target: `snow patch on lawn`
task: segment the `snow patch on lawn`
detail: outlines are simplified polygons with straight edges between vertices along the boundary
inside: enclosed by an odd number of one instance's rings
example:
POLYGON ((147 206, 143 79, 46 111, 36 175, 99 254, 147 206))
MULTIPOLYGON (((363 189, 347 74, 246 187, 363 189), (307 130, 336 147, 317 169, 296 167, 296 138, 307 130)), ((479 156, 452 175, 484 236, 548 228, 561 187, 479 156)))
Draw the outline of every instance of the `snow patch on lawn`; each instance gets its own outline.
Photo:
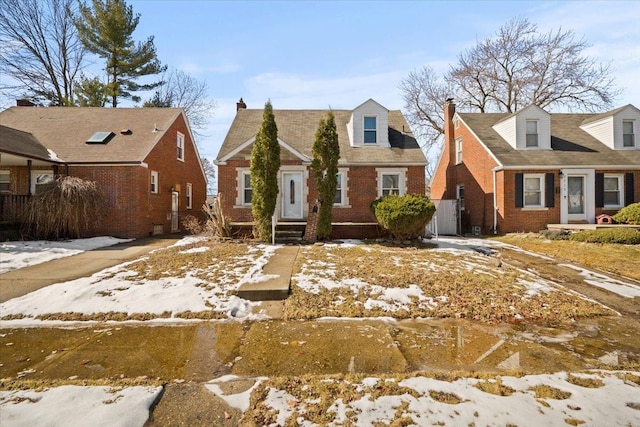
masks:
POLYGON ((87 251, 114 245, 118 243, 127 242, 134 239, 120 239, 112 237, 95 237, 93 238, 68 240, 64 241, 10 241, 0 243, 0 274, 53 260, 78 254, 87 251))
POLYGON ((598 273, 570 264, 560 264, 560 266, 567 267, 579 272, 580 276, 582 276, 585 282, 591 285, 605 289, 624 297, 631 298, 640 297, 640 286, 614 279, 603 274, 598 273))
POLYGON ((18 426, 36 426, 43 427, 64 426, 68 427, 103 426, 124 427, 144 425, 148 418, 150 408, 161 392, 162 387, 145 387, 141 386, 122 388, 115 388, 103 386, 61 386, 39 391, 29 390, 7 391, 0 391, 0 423, 3 427, 18 426))
MULTIPOLYGON (((419 376, 399 381, 397 386, 409 388, 413 393, 375 397, 366 391, 362 397, 347 401, 337 396, 326 412, 336 414, 330 425, 352 424, 356 426, 387 425, 402 417, 410 417, 414 425, 516 425, 521 426, 566 425, 567 420, 578 420, 585 425, 640 425, 640 410, 630 407, 637 404, 638 386, 620 379, 615 372, 600 371, 579 376, 602 381, 603 386, 598 388, 588 388, 569 383, 567 373, 528 375, 521 378, 501 376, 502 384, 514 389, 513 395, 500 396, 484 392, 475 386, 483 380, 463 378, 450 382, 419 376), (546 385, 571 394, 567 399, 537 398, 531 388, 540 385, 546 385), (440 393, 448 393, 458 398, 460 403, 446 403, 435 398, 440 393)), ((314 425, 305 418, 306 411, 313 405, 314 401, 298 400, 294 392, 270 388, 264 402, 266 410, 277 410, 277 425, 285 425, 288 418, 298 413, 297 422, 301 425, 314 425)), ((346 389, 360 391, 379 387, 377 378, 366 378, 359 383, 350 383, 344 379, 346 389)), ((393 378, 384 382, 396 382, 393 378)))

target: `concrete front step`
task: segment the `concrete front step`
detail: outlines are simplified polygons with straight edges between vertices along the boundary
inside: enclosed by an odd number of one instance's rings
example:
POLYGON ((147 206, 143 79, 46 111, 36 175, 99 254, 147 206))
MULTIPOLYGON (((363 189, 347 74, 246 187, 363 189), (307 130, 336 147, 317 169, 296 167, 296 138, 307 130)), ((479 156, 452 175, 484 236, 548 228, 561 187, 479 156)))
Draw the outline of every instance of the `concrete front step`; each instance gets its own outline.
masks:
POLYGON ((301 243, 303 235, 303 231, 299 230, 276 230, 275 235, 275 242, 284 244, 293 243, 301 243))
POLYGON ((299 246, 285 246, 277 249, 275 253, 268 261, 263 270, 263 274, 272 277, 265 281, 256 283, 245 283, 241 285, 237 293, 238 297, 252 301, 264 301, 283 300, 288 297, 292 268, 299 249, 299 246))

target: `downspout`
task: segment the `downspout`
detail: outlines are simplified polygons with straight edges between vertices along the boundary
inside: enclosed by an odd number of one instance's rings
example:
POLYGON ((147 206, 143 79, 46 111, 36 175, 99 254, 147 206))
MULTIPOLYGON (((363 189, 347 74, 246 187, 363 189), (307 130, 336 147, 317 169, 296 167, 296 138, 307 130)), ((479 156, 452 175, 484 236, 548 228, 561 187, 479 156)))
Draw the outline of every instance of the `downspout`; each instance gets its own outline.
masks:
POLYGON ((501 168, 497 167, 492 169, 493 175, 493 234, 497 236, 497 214, 498 210, 497 203, 497 171, 501 168))

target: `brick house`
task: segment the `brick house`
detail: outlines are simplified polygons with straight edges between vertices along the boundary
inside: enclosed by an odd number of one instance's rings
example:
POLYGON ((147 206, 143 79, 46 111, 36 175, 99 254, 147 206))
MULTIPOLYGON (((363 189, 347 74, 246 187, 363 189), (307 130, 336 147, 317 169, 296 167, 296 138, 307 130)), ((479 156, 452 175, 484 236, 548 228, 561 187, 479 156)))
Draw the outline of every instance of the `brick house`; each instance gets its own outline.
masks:
POLYGON ((129 238, 136 238, 157 234, 179 231, 184 215, 200 216, 202 206, 206 200, 206 177, 184 111, 172 108, 77 108, 18 106, 9 108, 0 113, 0 186, 3 220, 11 220, 27 197, 38 192, 38 186, 52 180, 57 176, 74 176, 97 182, 107 195, 110 207, 103 220, 94 226, 93 234, 129 238))
MULTIPOLYGON (((425 173, 426 158, 413 136, 405 119, 400 111, 391 111, 370 99, 352 110, 332 110, 335 117, 340 148, 338 187, 333 204, 333 238, 356 238, 376 236, 380 233, 375 218, 370 211, 370 202, 384 194, 394 194, 425 193, 425 173)), ((279 223, 293 222, 304 223, 318 197, 316 187, 309 168, 312 158, 312 148, 320 119, 326 116, 329 110, 274 110, 281 150, 281 165, 279 173, 279 186, 280 192, 276 208, 276 215, 279 223)), ((236 116, 228 132, 215 162, 218 166, 218 189, 223 196, 223 212, 236 227, 252 222, 250 175, 249 169, 252 145, 261 124, 263 109, 247 109, 241 98, 236 116)))
POLYGON ((536 232, 547 228, 547 224, 594 223, 600 214, 615 214, 619 209, 640 199, 640 141, 637 135, 640 124, 640 111, 631 104, 602 114, 574 114, 548 113, 533 104, 514 113, 463 113, 455 111, 455 105, 450 102, 445 107, 445 144, 432 181, 431 194, 433 199, 458 199, 466 232, 472 227, 480 227, 483 233, 529 231, 536 232))

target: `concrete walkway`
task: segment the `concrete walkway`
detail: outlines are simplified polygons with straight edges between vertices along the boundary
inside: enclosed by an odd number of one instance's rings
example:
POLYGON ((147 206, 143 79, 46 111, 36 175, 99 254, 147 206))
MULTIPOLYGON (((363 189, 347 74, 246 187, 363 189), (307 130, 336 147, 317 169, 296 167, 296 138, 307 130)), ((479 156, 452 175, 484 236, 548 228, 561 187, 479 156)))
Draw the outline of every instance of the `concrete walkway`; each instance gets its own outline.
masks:
POLYGON ((180 237, 168 236, 166 237, 153 237, 140 239, 94 250, 86 251, 76 255, 53 260, 43 263, 7 272, 0 275, 0 303, 21 296, 52 284, 74 280, 83 277, 87 277, 99 271, 142 256, 154 250, 173 245, 180 237))
POLYGON ((263 270, 263 274, 272 277, 268 280, 263 282, 242 284, 238 290, 238 297, 253 301, 273 301, 286 299, 288 295, 293 265, 299 250, 299 245, 292 245, 278 248, 275 253, 268 261, 263 270))

